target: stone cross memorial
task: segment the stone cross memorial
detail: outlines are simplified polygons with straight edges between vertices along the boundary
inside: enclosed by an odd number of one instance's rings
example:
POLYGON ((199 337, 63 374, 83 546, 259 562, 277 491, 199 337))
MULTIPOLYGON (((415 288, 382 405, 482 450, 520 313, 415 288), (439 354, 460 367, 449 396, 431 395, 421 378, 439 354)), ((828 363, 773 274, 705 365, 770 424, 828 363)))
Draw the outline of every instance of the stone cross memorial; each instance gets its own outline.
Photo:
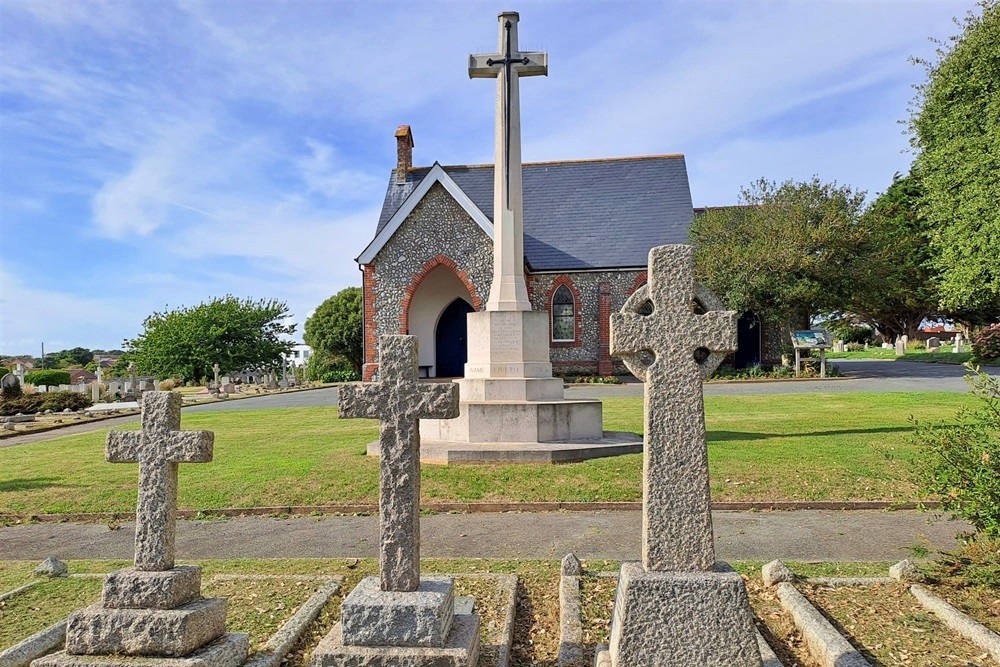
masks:
POLYGON ((110 432, 106 444, 106 458, 113 463, 139 463, 139 478, 134 567, 113 572, 105 577, 101 603, 74 612, 67 620, 65 650, 34 661, 32 667, 85 667, 135 664, 134 656, 143 656, 149 666, 177 667, 239 667, 247 657, 249 642, 247 635, 226 633, 227 599, 201 597, 201 567, 193 566, 174 567, 174 543, 177 496, 177 469, 180 462, 207 462, 213 459, 213 434, 208 431, 180 431, 180 393, 148 391, 142 397, 142 429, 137 432, 110 432))
POLYGON ((736 349, 737 313, 720 310, 716 298, 694 282, 694 249, 686 244, 654 247, 649 254, 648 283, 627 301, 621 312, 611 317, 611 348, 645 384, 642 543, 642 562, 622 564, 613 615, 609 651, 613 666, 679 666, 761 667, 749 600, 742 579, 725 564, 716 564, 712 528, 702 382, 717 366, 724 354, 736 349))
POLYGON ((221 369, 218 363, 214 363, 212 368, 214 376, 214 383, 213 387, 218 390, 219 384, 220 373, 221 369))
POLYGON ((340 417, 380 419, 380 577, 367 577, 342 601, 341 620, 313 652, 313 667, 330 667, 347 664, 469 667, 476 664, 478 653, 478 618, 473 614, 454 614, 454 582, 448 577, 421 577, 419 563, 420 418, 451 419, 459 415, 459 388, 455 383, 418 383, 418 340, 416 336, 381 336, 379 381, 361 385, 344 385, 339 392, 340 417))

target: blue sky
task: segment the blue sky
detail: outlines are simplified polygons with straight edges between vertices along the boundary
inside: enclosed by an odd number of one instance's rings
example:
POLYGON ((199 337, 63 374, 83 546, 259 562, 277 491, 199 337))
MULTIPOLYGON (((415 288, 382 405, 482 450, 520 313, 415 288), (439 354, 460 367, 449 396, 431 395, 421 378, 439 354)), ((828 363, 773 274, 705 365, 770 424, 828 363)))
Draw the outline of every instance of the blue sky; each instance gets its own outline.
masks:
POLYGON ((371 238, 395 153, 394 128, 405 123, 413 127, 417 165, 493 162, 494 85, 466 77, 467 53, 494 50, 499 9, 519 10, 521 46, 550 52, 550 74, 522 82, 523 159, 529 161, 685 152, 695 206, 734 203, 740 188, 759 177, 805 179, 815 174, 877 194, 912 160, 901 124, 923 71, 906 60, 934 52, 929 37, 945 38, 958 32, 951 20, 972 8, 973 2, 557 2, 472 2, 166 1, 0 0, 0 355, 71 347, 114 348, 140 332, 145 315, 227 294, 286 300, 297 323, 327 297, 361 280, 354 259, 371 238))

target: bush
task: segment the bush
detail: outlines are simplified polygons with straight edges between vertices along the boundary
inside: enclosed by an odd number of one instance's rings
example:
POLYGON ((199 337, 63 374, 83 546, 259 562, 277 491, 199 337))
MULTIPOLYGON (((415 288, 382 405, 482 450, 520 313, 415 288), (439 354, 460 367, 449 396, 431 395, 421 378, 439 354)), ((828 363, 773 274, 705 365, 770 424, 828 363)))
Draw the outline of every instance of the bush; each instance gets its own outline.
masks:
POLYGON ((37 385, 54 386, 70 384, 70 376, 69 372, 63 370, 49 369, 45 369, 30 372, 25 375, 25 382, 37 385))
POLYGON ((174 379, 169 378, 164 380, 159 383, 159 387, 160 391, 170 391, 174 389, 177 385, 174 379))
POLYGON ((966 379, 972 383, 971 393, 979 402, 975 408, 963 407, 956 416, 957 424, 918 424, 913 437, 919 449, 914 464, 914 477, 923 492, 939 496, 943 509, 970 522, 977 530, 992 538, 1000 538, 1000 380, 967 365, 970 372, 966 379))
POLYGON ((605 376, 580 376, 575 379, 575 383, 594 384, 621 384, 621 380, 617 376, 611 375, 605 376))
POLYGON ((79 393, 64 391, 57 392, 26 394, 18 398, 0 400, 0 415, 6 416, 18 414, 33 414, 50 410, 57 413, 67 409, 75 411, 92 406, 92 401, 87 397, 79 393))
POLYGON ((865 344, 856 342, 852 342, 845 345, 845 351, 850 352, 856 352, 865 350, 865 344))
POLYGON ((1000 323, 995 323, 979 332, 975 337, 972 344, 972 350, 974 357, 978 359, 989 360, 1000 358, 1000 323))
POLYGON ((342 370, 334 370, 325 372, 321 377, 320 381, 324 383, 347 382, 357 381, 361 378, 353 369, 349 370, 340 369, 342 370))

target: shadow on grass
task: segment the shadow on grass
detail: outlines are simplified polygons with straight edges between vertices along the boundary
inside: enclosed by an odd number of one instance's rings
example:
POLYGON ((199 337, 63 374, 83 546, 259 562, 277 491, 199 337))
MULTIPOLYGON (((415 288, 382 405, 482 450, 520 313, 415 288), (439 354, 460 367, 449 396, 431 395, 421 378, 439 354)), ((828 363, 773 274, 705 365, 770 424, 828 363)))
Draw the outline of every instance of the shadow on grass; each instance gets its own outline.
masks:
POLYGON ((4 492, 21 491, 45 488, 67 488, 78 485, 57 483, 60 478, 52 477, 37 477, 35 478, 17 479, 6 481, 0 481, 0 493, 4 492))
POLYGON ((886 427, 859 429, 843 429, 807 432, 766 433, 709 430, 707 438, 709 442, 716 442, 750 440, 758 440, 774 438, 807 437, 816 437, 857 434, 868 434, 902 432, 908 432, 913 430, 913 426, 901 426, 897 427, 886 427))

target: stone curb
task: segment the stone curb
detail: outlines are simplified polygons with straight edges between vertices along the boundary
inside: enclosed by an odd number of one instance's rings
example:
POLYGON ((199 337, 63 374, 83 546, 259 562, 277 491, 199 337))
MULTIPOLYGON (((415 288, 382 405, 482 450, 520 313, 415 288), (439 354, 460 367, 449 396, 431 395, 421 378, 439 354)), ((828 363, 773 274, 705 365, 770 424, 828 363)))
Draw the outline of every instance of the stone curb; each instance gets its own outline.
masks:
MULTIPOLYGON (((641 511, 641 501, 578 502, 557 502, 494 503, 490 502, 452 503, 430 503, 421 506, 422 511, 436 513, 478 513, 580 511, 641 511)), ((711 509, 715 511, 782 511, 815 510, 843 511, 866 510, 907 511, 919 509, 936 510, 940 504, 936 501, 898 503, 882 501, 734 501, 732 502, 712 502, 711 509)), ((336 504, 338 505, 223 508, 177 511, 177 518, 190 519, 213 516, 230 517, 288 515, 292 516, 334 514, 375 514, 379 510, 376 504, 336 504)), ((128 521, 135 517, 134 512, 97 512, 92 513, 40 514, 0 514, 0 523, 37 522, 83 522, 128 521)))
POLYGON ((66 632, 67 620, 64 619, 10 647, 0 653, 0 667, 28 667, 32 661, 59 649, 64 644, 66 632))
POLYGON ((759 651, 762 663, 762 667, 784 667, 778 657, 759 631, 755 631, 759 651))
POLYGON ((781 582, 777 589, 777 594, 783 608, 791 615, 795 625, 802 634, 811 655, 824 667, 872 667, 857 650, 847 641, 795 586, 787 582, 781 582))
POLYGON ((922 606, 936 615, 946 625, 990 653, 994 660, 1000 662, 1000 636, 954 607, 918 584, 912 584, 909 591, 919 601, 922 606))
POLYGON ((897 582, 890 577, 807 577, 800 580, 805 584, 832 588, 855 587, 868 587, 880 585, 889 585, 897 582))
POLYGON ((508 605, 503 621, 506 632, 497 650, 496 667, 509 667, 512 651, 517 598, 518 577, 514 575, 502 575, 498 585, 507 593, 508 605))
POLYGON ((30 581, 10 591, 0 594, 0 601, 3 601, 16 595, 36 585, 42 581, 41 579, 30 581))
POLYGON ((581 605, 580 576, 563 574, 560 578, 559 600, 560 612, 560 639, 557 663, 558 667, 578 667, 583 665, 583 632, 581 616, 581 605))
POLYGON ((329 600, 340 588, 343 581, 342 577, 331 578, 298 609, 295 614, 282 625, 268 641, 260 652, 244 663, 244 667, 278 667, 287 654, 292 650, 309 626, 313 623, 329 600))

